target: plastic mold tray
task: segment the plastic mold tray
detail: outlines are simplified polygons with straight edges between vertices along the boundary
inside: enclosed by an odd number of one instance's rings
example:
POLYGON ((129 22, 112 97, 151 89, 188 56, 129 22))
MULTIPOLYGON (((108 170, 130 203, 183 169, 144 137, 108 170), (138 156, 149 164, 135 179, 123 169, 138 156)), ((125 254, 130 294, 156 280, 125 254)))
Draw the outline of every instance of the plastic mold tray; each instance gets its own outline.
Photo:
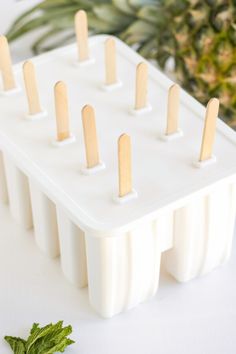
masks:
POLYGON ((9 200, 11 212, 16 219, 27 228, 34 226, 36 242, 41 249, 51 257, 60 255, 63 272, 70 281, 81 288, 88 284, 91 305, 103 316, 110 317, 134 306, 154 296, 158 288, 161 254, 168 271, 179 281, 187 281, 210 271, 228 259, 230 253, 236 205, 236 175, 235 133, 218 119, 214 153, 217 158, 216 162, 199 169, 194 164, 198 159, 204 122, 205 108, 182 90, 180 97, 180 127, 184 135, 169 141, 163 140, 166 123, 167 95, 172 82, 155 68, 149 65, 148 97, 152 110, 140 116, 129 114, 134 102, 135 73, 136 65, 144 59, 120 41, 116 40, 117 48, 118 76, 123 85, 112 91, 104 91, 102 87, 104 80, 104 42, 107 36, 91 37, 89 44, 92 58, 96 60, 88 66, 75 66, 77 46, 71 45, 31 59, 35 65, 42 104, 49 114, 42 119, 31 121, 25 119, 27 109, 26 98, 23 91, 22 64, 16 65, 13 70, 18 84, 23 92, 0 98, 0 180, 0 194, 3 201, 9 200), (132 138, 133 184, 139 197, 121 204, 115 202, 113 197, 117 195, 117 138, 126 131, 132 138), (106 168, 91 175, 84 175, 81 171, 85 164, 85 157, 81 116, 81 109, 86 104, 90 104, 95 108, 101 158, 106 168), (53 146, 52 142, 55 138, 55 120, 53 86, 60 79, 68 85, 70 110, 71 130, 76 139, 74 143, 59 147, 53 146))

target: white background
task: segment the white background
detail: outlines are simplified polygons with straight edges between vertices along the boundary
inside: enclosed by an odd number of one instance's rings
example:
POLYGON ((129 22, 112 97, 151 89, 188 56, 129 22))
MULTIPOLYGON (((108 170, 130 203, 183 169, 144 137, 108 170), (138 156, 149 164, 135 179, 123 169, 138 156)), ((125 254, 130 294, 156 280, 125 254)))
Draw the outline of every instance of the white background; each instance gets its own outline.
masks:
MULTIPOLYGON (((9 28, 12 22, 22 13, 27 9, 40 2, 40 0, 0 0, 0 34, 5 34, 9 28)), ((16 42, 11 43, 11 51, 14 63, 15 63, 31 56, 32 56, 31 49, 30 51, 31 44, 36 34, 32 34, 27 35, 23 38, 16 42)))
MULTIPOLYGON (((152 301, 141 305, 129 312, 118 316, 110 320, 104 320, 98 317, 90 307, 88 302, 87 289, 79 290, 70 285, 61 274, 59 260, 50 260, 40 253, 34 242, 32 231, 26 232, 19 227, 11 218, 8 208, 0 205, 0 354, 7 354, 12 352, 1 338, 6 334, 26 337, 33 322, 38 322, 42 325, 62 319, 68 324, 72 324, 74 331, 71 337, 76 340, 77 344, 68 349, 66 353, 81 354, 144 354, 236 354, 236 244, 235 242, 231 260, 224 266, 204 277, 185 284, 179 284, 162 270, 159 291, 152 301)), ((12 0, 0 1, 0 32, 4 33, 13 18, 28 6, 38 2, 37 0, 24 0, 17 2, 12 0)), ((14 63, 29 56, 31 37, 27 37, 12 46, 14 63)))

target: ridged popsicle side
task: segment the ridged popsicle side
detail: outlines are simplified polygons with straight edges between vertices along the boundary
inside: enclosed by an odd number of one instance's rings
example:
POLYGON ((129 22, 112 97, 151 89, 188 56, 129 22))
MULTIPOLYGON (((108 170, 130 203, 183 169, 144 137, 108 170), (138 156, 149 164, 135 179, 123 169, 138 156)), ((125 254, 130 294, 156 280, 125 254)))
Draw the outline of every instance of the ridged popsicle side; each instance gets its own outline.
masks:
POLYGON ((6 179, 4 163, 3 158, 3 154, 0 150, 0 201, 7 205, 8 201, 8 195, 6 179))
POLYGON ((32 212, 30 195, 28 178, 15 164, 13 160, 6 154, 3 154, 4 160, 4 164, 6 176, 7 187, 10 207, 11 214, 17 222, 27 229, 31 229, 33 226, 32 212))
POLYGON ((167 241, 163 242, 163 239, 171 239, 172 225, 172 213, 167 213, 158 220, 147 223, 139 223, 137 227, 127 232, 115 237, 97 238, 86 234, 86 243, 88 267, 88 281, 90 302, 97 312, 104 317, 111 317, 119 313, 127 310, 153 297, 157 292, 159 280, 161 253, 164 248, 168 247, 167 241))
POLYGON ((39 186, 30 179, 30 192, 32 208, 34 227, 34 234, 36 243, 43 253, 47 254, 51 259, 60 255, 57 220, 56 208, 53 202, 41 191, 39 186))
POLYGON ((84 232, 77 226, 73 223, 67 215, 64 209, 59 206, 58 205, 56 209, 57 213, 58 227, 59 236, 60 250, 61 264, 62 270, 67 279, 76 286, 80 288, 86 287, 88 282, 87 277, 87 265, 86 256, 85 239, 84 232))
POLYGON ((198 276, 204 275, 223 263, 228 259, 230 253, 232 241, 236 209, 236 191, 235 184, 225 184, 215 187, 208 195, 201 197, 197 197, 190 203, 184 207, 175 211, 174 218, 174 236, 173 234, 174 243, 173 248, 164 254, 164 262, 168 272, 174 276, 179 282, 186 282, 198 276))

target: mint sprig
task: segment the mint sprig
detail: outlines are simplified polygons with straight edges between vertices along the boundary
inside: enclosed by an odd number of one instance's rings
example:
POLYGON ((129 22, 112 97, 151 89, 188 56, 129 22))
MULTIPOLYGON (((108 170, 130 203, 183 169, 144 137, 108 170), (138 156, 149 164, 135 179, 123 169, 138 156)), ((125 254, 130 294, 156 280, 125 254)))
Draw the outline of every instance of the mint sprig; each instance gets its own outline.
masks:
POLYGON ((4 338, 10 346, 14 354, 52 354, 58 352, 64 352, 65 348, 75 342, 68 337, 72 332, 72 328, 70 325, 63 328, 63 321, 60 321, 55 324, 49 324, 41 328, 40 329, 39 324, 35 323, 33 325, 29 336, 27 340, 18 337, 6 336, 4 338))

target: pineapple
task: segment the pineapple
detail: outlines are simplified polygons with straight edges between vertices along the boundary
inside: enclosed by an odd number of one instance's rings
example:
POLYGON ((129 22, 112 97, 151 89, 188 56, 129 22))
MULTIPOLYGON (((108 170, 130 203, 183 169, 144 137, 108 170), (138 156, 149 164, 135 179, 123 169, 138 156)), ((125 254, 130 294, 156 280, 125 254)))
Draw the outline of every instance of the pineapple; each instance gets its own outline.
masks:
POLYGON ((33 48, 35 52, 40 52, 65 43, 72 40, 74 35, 73 26, 75 12, 80 9, 86 10, 88 14, 90 29, 92 33, 106 33, 116 35, 139 51, 145 58, 156 60, 159 66, 165 70, 168 59, 172 58, 174 62, 174 68, 177 80, 186 90, 204 104, 213 96, 220 98, 221 106, 221 117, 236 130, 236 0, 230 0, 44 0, 15 21, 8 33, 9 40, 14 40, 28 32, 38 28, 43 28, 44 32, 35 43, 33 48))

